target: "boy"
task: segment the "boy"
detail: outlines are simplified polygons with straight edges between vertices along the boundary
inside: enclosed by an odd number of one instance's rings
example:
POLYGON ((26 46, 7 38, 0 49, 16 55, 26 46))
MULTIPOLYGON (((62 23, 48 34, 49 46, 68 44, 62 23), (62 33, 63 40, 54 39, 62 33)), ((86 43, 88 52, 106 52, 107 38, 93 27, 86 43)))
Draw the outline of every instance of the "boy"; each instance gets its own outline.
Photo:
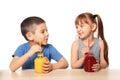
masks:
POLYGON ((44 55, 44 56, 48 58, 48 61, 44 63, 43 67, 43 71, 44 69, 45 73, 47 73, 55 69, 66 68, 68 67, 68 63, 65 58, 61 55, 53 45, 49 44, 48 43, 48 39, 49 35, 47 29, 45 21, 42 18, 33 16, 31 17, 29 17, 24 20, 23 21, 21 24, 21 32, 24 37, 28 42, 27 42, 23 44, 18 47, 13 55, 13 58, 10 64, 10 69, 13 73, 14 72, 19 68, 22 66, 22 69, 34 69, 34 60, 37 56, 38 52, 42 52, 44 55), (53 64, 51 62, 50 64, 51 59, 55 60, 56 61, 58 62, 53 64))

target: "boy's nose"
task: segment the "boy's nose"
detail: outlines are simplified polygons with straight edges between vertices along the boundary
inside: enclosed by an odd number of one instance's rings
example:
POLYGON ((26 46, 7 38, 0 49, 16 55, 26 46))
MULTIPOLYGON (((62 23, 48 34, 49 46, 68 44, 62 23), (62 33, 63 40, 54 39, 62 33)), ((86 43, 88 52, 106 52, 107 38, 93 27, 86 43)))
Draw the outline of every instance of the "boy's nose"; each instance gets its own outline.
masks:
POLYGON ((49 34, 50 33, 46 32, 45 35, 48 36, 49 34))

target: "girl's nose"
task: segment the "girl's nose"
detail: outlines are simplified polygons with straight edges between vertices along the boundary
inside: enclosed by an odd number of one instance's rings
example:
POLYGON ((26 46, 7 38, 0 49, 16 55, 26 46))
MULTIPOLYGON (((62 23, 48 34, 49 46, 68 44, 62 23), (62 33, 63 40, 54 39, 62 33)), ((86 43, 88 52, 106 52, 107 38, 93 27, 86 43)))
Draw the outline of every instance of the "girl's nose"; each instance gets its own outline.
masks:
POLYGON ((78 27, 77 30, 78 32, 81 31, 81 27, 78 27))

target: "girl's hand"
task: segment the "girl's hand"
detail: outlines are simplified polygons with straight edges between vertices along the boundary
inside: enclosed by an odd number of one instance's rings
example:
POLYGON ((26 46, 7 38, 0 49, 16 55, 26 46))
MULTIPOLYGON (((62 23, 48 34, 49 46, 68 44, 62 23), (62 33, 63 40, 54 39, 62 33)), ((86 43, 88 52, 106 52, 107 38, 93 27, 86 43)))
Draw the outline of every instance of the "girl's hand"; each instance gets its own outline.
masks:
POLYGON ((47 73, 53 70, 52 64, 51 64, 47 58, 46 57, 47 61, 44 63, 43 67, 44 73, 47 73))
POLYGON ((93 64, 92 69, 92 70, 96 72, 100 70, 101 68, 99 62, 98 64, 98 60, 96 64, 93 64))
POLYGON ((86 53, 89 52, 89 48, 88 47, 84 47, 86 48, 83 48, 81 52, 83 57, 84 56, 85 56, 86 53))

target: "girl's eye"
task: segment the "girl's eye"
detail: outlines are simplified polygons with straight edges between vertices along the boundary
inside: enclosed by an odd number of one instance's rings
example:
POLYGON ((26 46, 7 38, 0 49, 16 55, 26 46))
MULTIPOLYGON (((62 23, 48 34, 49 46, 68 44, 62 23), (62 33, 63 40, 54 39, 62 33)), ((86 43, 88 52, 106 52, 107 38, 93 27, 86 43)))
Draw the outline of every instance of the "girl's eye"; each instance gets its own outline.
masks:
POLYGON ((82 24, 80 27, 83 28, 85 25, 82 24))
POLYGON ((81 28, 84 27, 82 24, 81 28))
POLYGON ((79 26, 76 26, 76 30, 78 27, 79 26))
POLYGON ((81 25, 76 25, 76 29, 78 29, 80 26, 81 25))

